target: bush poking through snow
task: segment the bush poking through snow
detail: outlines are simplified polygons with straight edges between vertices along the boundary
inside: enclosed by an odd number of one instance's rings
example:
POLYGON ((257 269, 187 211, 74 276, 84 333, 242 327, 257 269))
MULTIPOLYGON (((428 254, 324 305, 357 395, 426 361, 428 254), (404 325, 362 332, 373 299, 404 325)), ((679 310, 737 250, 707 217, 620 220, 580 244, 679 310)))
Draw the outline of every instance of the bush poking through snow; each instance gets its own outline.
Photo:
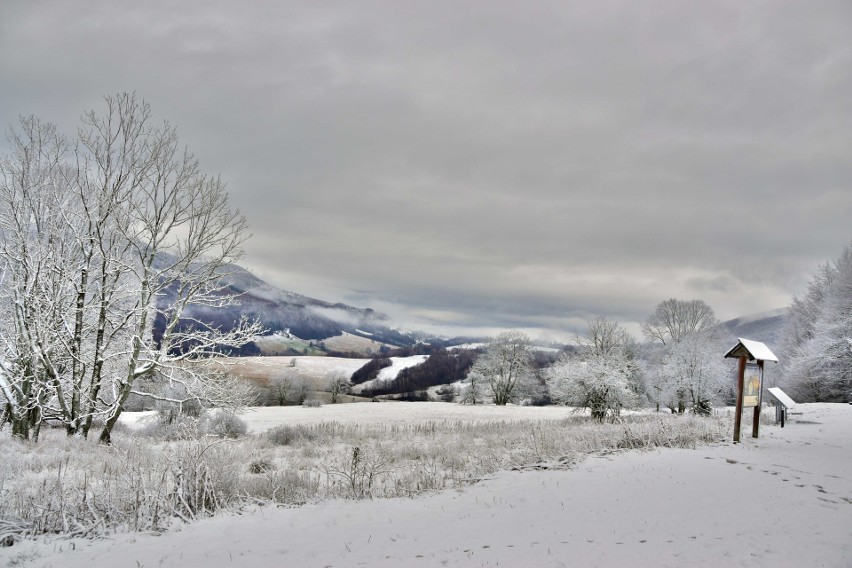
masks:
POLYGON ((310 442, 316 439, 318 435, 316 431, 307 426, 299 425, 282 425, 265 432, 264 437, 276 445, 290 445, 299 442, 306 441, 310 442))
POLYGON ((247 424, 243 419, 231 412, 221 410, 214 413, 207 415, 202 421, 201 425, 204 432, 222 438, 236 438, 246 435, 248 428, 247 424))
POLYGON ((233 503, 239 497, 238 485, 240 462, 234 449, 223 444, 223 440, 195 439, 184 443, 175 448, 170 448, 166 453, 166 472, 171 481, 171 490, 168 495, 168 500, 172 513, 185 521, 208 515, 233 503))
POLYGON ((249 473, 256 474, 261 474, 276 470, 274 465, 268 461, 264 460, 253 460, 249 465, 249 473))
POLYGON ((390 472, 390 460, 379 453, 368 455, 357 446, 352 448, 349 460, 338 468, 327 468, 327 475, 331 478, 340 481, 351 498, 357 499, 365 497, 372 497, 372 490, 375 482, 382 476, 390 472))

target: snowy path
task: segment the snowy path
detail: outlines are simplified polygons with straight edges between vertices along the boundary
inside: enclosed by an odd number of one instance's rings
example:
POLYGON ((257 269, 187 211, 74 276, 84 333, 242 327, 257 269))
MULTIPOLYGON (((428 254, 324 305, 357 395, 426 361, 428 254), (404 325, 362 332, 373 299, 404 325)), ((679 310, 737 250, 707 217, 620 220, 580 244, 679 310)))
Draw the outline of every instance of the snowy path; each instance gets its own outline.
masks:
MULTIPOLYGON (((805 413, 785 428, 763 427, 762 439, 695 449, 593 456, 571 470, 505 472, 462 491, 451 491, 414 500, 333 501, 292 509, 264 508, 252 514, 211 518, 160 537, 123 535, 112 541, 78 544, 75 551, 46 555, 25 566, 62 567, 191 567, 368 566, 372 567, 483 566, 767 566, 852 566, 852 405, 799 405, 805 413)), ((27 551, 24 545, 0 552, 0 560, 27 551)), ((60 546, 68 550, 68 542, 48 545, 51 552, 60 546)))

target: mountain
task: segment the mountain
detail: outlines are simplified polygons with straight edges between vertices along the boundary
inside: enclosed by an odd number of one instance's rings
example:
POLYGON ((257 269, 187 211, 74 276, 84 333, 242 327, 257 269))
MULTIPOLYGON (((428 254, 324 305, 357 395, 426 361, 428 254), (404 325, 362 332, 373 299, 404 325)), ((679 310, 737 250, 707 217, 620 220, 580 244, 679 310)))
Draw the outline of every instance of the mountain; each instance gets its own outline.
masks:
MULTIPOLYGON (((312 354, 316 352, 357 352, 363 354, 375 353, 383 345, 391 347, 413 347, 425 341, 436 347, 445 347, 485 340, 464 338, 444 339, 429 337, 419 332, 406 332, 393 328, 387 316, 369 308, 360 308, 341 303, 331 303, 275 287, 257 277, 239 265, 231 264, 222 268, 224 292, 241 296, 238 304, 221 308, 190 306, 186 314, 187 323, 193 319, 217 326, 225 330, 229 329, 242 318, 258 319, 268 331, 266 336, 237 353, 242 355, 273 354, 312 354)), ((777 348, 789 313, 789 307, 729 320, 719 325, 734 338, 741 337, 765 342, 774 352, 777 348)), ((155 340, 162 332, 163 320, 159 318, 154 325, 155 340)), ((167 293, 162 296, 162 306, 170 304, 175 298, 167 293)))
MULTIPOLYGON (((347 333, 373 342, 386 343, 395 346, 407 346, 415 344, 419 337, 393 329, 389 325, 388 317, 369 308, 359 308, 340 303, 327 302, 278 288, 267 283, 240 266, 232 264, 222 268, 224 289, 223 294, 239 294, 239 303, 225 307, 189 306, 185 314, 185 321, 198 320, 228 330, 243 317, 259 320, 268 331, 269 335, 286 340, 304 340, 299 343, 299 352, 309 342, 318 341, 347 333)), ((249 345, 238 354, 261 354, 258 345, 249 345)), ((154 326, 154 338, 162 333, 163 319, 159 317, 154 326)), ((166 292, 161 299, 161 305, 169 305, 175 298, 166 292)))
POLYGON ((724 329, 730 333, 733 337, 751 339, 763 342, 777 355, 777 351, 783 331, 789 316, 789 308, 782 308, 774 310, 755 314, 726 321, 721 324, 724 329))

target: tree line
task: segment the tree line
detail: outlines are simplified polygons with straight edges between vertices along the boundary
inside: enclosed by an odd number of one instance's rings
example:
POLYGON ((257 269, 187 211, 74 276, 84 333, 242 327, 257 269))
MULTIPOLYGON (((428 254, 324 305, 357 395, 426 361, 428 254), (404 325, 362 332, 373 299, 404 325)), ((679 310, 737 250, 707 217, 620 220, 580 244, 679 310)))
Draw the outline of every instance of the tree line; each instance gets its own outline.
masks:
POLYGON ((811 281, 804 295, 793 300, 787 325, 782 336, 780 352, 784 384, 795 400, 806 402, 852 402, 852 245, 845 248, 837 260, 820 266, 811 281))
POLYGON ((395 378, 389 381, 384 381, 371 388, 362 390, 362 396, 373 397, 394 394, 409 395, 433 386, 451 383, 463 380, 468 373, 475 357, 474 353, 464 350, 450 352, 443 349, 438 349, 433 351, 422 364, 402 369, 395 378))
MULTIPOLYGON (((665 407, 675 414, 689 411, 707 415, 714 404, 734 402, 733 365, 721 357, 731 342, 710 306, 700 300, 669 299, 661 302, 640 327, 647 342, 639 344, 617 323, 601 317, 588 321, 585 335, 577 340, 580 349, 563 355, 544 372, 546 393, 555 401, 587 408, 596 420, 618 416, 621 410, 649 402, 658 409, 665 407)), ((852 402, 852 246, 847 246, 837 260, 820 266, 803 296, 793 300, 780 345, 781 373, 780 383, 800 402, 852 402)), ((491 341, 468 375, 460 400, 471 403, 489 400, 497 405, 520 401, 543 388, 532 369, 529 337, 519 332, 508 332, 491 341)))
POLYGON ((619 323, 602 317, 589 320, 584 336, 577 338, 578 347, 564 352, 552 365, 537 371, 530 339, 519 331, 504 332, 488 344, 471 368, 460 396, 461 402, 474 404, 489 401, 499 405, 545 397, 553 401, 588 409, 593 418, 600 421, 618 416, 623 409, 635 407, 648 400, 659 410, 662 405, 679 414, 689 410, 701 414, 708 414, 713 403, 730 396, 730 366, 720 357, 724 351, 723 336, 713 310, 701 300, 686 301, 671 299, 660 303, 641 327, 648 342, 639 345, 619 323))

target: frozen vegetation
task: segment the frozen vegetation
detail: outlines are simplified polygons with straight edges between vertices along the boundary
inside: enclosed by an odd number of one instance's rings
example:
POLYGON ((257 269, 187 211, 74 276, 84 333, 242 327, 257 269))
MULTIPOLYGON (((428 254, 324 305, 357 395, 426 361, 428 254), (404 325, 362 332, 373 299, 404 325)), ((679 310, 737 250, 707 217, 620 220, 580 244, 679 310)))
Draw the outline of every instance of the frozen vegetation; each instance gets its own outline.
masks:
POLYGON ((38 445, 11 438, 5 429, 0 461, 2 538, 13 539, 58 532, 67 536, 100 536, 126 530, 158 531, 178 520, 188 521, 255 502, 298 504, 328 498, 410 497, 423 492, 461 486, 503 469, 529 467, 546 461, 570 465, 589 452, 662 446, 685 447, 722 440, 728 421, 720 416, 707 419, 638 414, 616 424, 596 425, 564 408, 483 407, 474 409, 443 403, 366 403, 309 408, 301 407, 265 408, 246 414, 252 430, 239 418, 225 412, 197 419, 145 413, 115 439, 112 447, 67 437, 62 430, 46 430, 38 445))
MULTIPOLYGON (((75 139, 62 136, 52 124, 26 116, 8 136, 13 151, 0 159, 0 454, 0 560, 8 566, 365 565, 547 566, 552 565, 852 565, 852 484, 848 471, 852 406, 835 404, 852 397, 852 247, 818 271, 803 298, 794 299, 783 341, 782 384, 800 401, 803 414, 783 430, 765 425, 765 437, 731 446, 732 365, 720 356, 730 344, 711 307, 701 300, 664 299, 640 326, 646 342, 640 345, 618 322, 601 317, 588 321, 585 335, 563 351, 537 349, 522 331, 507 331, 472 351, 377 359, 317 357, 225 359, 223 352, 241 353, 265 330, 261 322, 221 315, 239 304, 241 292, 227 283, 248 237, 246 219, 229 205, 222 180, 202 172, 168 123, 156 127, 148 104, 129 93, 106 97, 103 113, 87 112, 75 139), (354 382, 363 396, 425 400, 436 386, 443 400, 458 400, 468 405, 392 403, 320 406, 344 401, 354 382), (277 408, 246 409, 254 404, 277 404, 277 408)), ((383 353, 385 346, 369 331, 328 338, 329 349, 383 353)), ((307 354, 317 348, 286 333, 277 348, 307 354)))
POLYGON ((655 413, 622 416, 620 423, 599 423, 578 415, 554 419, 547 408, 482 407, 505 413, 506 421, 495 421, 490 413, 459 420, 456 404, 384 403, 298 409, 305 418, 283 411, 280 425, 236 439, 201 436, 196 429, 171 442, 161 428, 153 432, 143 422, 116 432, 113 449, 65 437, 63 432, 47 431, 38 445, 2 439, 3 533, 16 539, 40 532, 61 533, 61 539, 43 537, 0 549, 0 564, 24 566, 207 566, 352 565, 389 566, 418 565, 480 566, 655 565, 846 566, 852 559, 852 481, 848 474, 852 406, 809 403, 784 429, 764 423, 761 438, 732 445, 730 416, 697 417, 655 413), (346 408, 382 408, 377 419, 359 423, 341 414, 346 408), (303 504, 296 508, 269 506, 275 504, 303 504), (92 541, 81 536, 109 536, 92 541))

